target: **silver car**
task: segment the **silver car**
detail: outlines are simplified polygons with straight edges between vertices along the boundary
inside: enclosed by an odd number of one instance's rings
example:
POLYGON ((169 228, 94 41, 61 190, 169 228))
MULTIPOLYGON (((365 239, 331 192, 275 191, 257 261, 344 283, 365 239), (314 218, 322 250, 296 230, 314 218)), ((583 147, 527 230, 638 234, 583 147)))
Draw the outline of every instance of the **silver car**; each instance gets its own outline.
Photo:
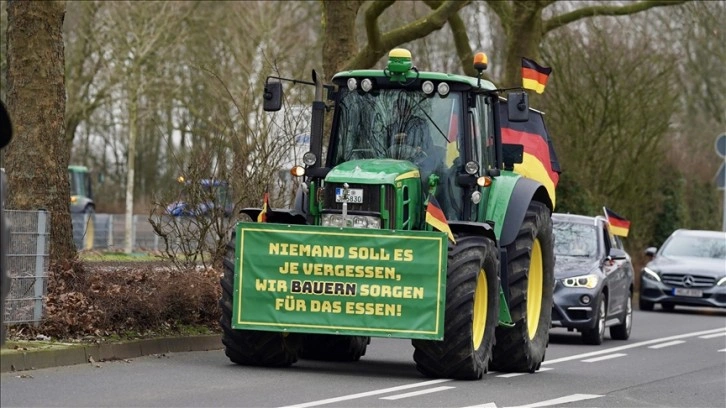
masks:
POLYGON ((665 311, 672 311, 676 305, 726 307, 726 232, 679 229, 672 233, 659 250, 654 247, 646 249, 646 255, 652 258, 642 270, 640 282, 640 294, 639 305, 641 310, 652 310, 657 302, 665 311))

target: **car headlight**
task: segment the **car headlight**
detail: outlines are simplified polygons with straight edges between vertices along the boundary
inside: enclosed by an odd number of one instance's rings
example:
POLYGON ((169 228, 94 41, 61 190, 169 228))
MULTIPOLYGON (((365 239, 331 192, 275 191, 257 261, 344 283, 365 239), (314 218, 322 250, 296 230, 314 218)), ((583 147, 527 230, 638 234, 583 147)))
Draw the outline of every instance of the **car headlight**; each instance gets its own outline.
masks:
POLYGON ((589 275, 584 275, 566 278, 560 281, 567 287, 578 287, 589 288, 591 289, 596 287, 599 279, 596 274, 587 274, 589 275))
POLYGON ((717 286, 726 286, 726 276, 722 278, 717 282, 717 286))
POLYGON ((647 279, 653 280, 659 282, 661 282, 661 278, 657 272, 647 267, 644 267, 643 270, 642 276, 647 279))
POLYGON ((374 216, 358 215, 348 214, 344 216, 340 214, 322 214, 322 226, 345 227, 380 229, 381 227, 381 221, 379 217, 374 216))

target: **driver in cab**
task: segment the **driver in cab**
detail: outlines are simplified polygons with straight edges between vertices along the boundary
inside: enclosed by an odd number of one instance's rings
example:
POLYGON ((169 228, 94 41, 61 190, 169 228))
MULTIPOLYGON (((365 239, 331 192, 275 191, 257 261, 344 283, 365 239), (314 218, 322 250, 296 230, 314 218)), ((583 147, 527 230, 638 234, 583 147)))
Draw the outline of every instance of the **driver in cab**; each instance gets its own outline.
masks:
POLYGON ((400 98, 395 102, 393 114, 396 119, 390 132, 392 136, 391 145, 388 150, 388 157, 400 160, 408 160, 419 166, 423 181, 436 169, 439 161, 432 142, 428 120, 424 116, 423 112, 417 113, 417 109, 408 99, 400 98))

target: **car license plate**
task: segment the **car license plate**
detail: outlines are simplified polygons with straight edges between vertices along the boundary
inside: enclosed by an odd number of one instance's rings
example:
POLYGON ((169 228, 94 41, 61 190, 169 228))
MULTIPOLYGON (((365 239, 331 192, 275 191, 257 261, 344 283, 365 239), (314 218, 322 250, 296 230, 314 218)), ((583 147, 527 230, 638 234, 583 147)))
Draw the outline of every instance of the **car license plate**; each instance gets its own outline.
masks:
POLYGON ((359 204, 363 203, 363 189, 347 189, 347 201, 344 195, 344 188, 336 188, 335 192, 336 202, 340 203, 345 202, 359 204))
POLYGON ((702 290, 697 289, 679 288, 674 288, 673 291, 673 295, 677 296, 692 297, 702 297, 702 290))

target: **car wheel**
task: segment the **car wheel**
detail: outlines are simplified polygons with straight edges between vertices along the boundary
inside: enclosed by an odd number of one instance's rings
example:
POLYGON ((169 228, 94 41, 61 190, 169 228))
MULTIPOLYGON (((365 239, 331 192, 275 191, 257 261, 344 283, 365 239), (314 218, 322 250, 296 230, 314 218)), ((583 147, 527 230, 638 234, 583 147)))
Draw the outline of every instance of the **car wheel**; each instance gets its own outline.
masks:
POLYGON ((625 314, 622 323, 614 326, 610 326, 610 335, 612 339, 617 340, 627 340, 630 336, 632 325, 633 312, 632 301, 632 296, 629 295, 626 300, 625 309, 625 314))
POLYGON ((661 306, 663 310, 667 312, 671 312, 674 311, 675 307, 675 305, 674 304, 666 303, 661 303, 661 306))
POLYGON ((596 312, 597 318, 594 328, 588 329, 582 329, 582 340, 585 344, 596 345, 600 345, 603 341, 605 330, 605 321, 607 308, 605 296, 601 293, 598 297, 597 308, 596 312))
POLYGON ((639 300, 639 309, 645 311, 652 311, 654 307, 654 303, 646 300, 643 300, 642 298, 640 299, 639 300))

